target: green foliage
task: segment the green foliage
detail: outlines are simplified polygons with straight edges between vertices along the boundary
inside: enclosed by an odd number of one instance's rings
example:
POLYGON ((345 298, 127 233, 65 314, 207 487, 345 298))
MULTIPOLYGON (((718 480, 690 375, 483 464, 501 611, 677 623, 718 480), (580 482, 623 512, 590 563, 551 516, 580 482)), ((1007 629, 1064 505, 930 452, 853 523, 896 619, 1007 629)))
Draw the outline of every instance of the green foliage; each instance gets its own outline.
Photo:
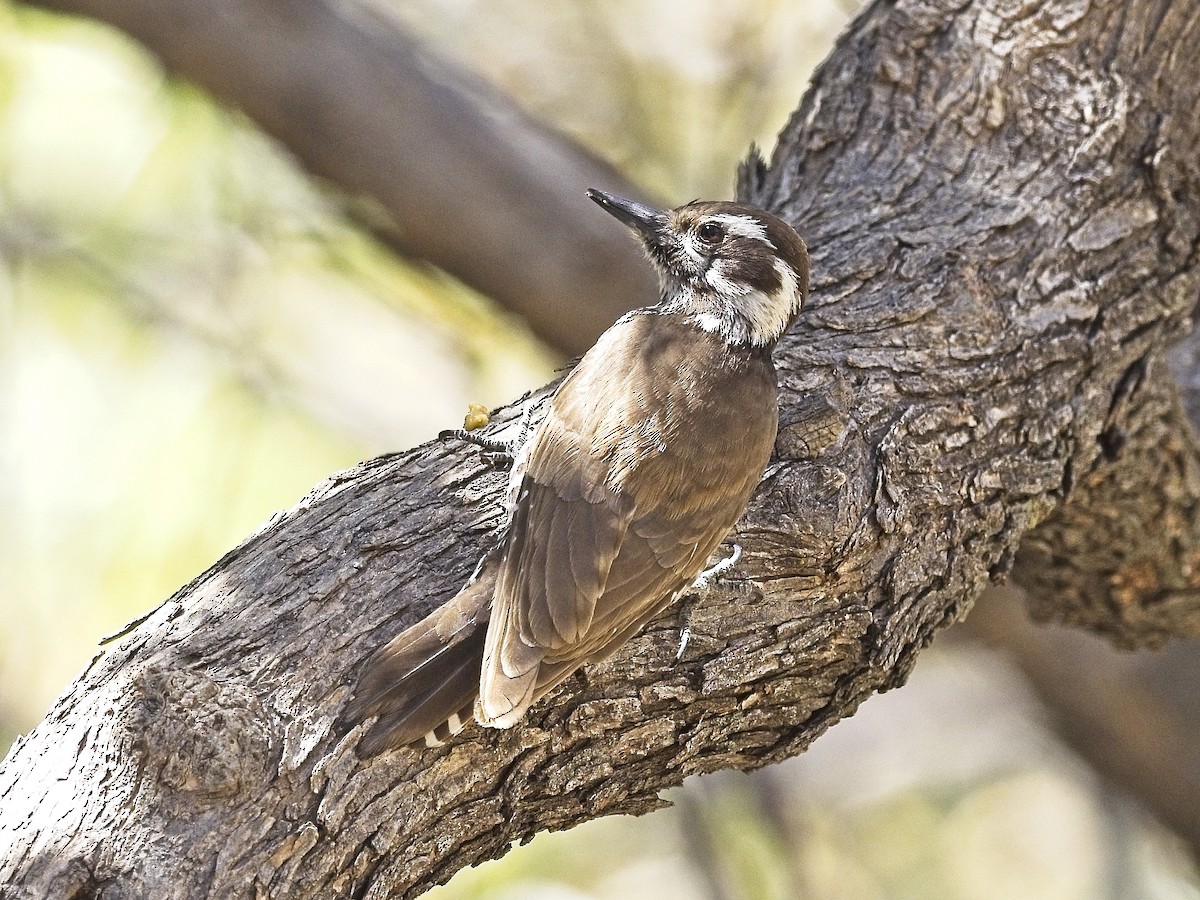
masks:
MULTIPOLYGON (((495 405, 547 380, 555 360, 484 299, 430 269, 398 261, 355 225, 344 200, 321 190, 274 144, 196 89, 173 82, 131 40, 102 27, 0 2, 0 610, 0 746, 33 723, 96 649, 98 639, 149 609, 333 471, 382 450, 404 448, 460 422, 469 401, 495 405)), ((694 779, 679 792, 680 808, 637 821, 602 820, 562 834, 542 836, 500 864, 463 873, 431 897, 723 900, 1047 897, 1199 897, 1191 864, 1139 816, 1128 812, 1107 832, 1100 826, 1105 794, 1052 750, 1036 722, 1011 720, 1020 692, 1008 686, 1001 705, 971 692, 986 676, 953 669, 926 683, 928 653, 910 685, 879 700, 770 778, 694 779), (947 739, 958 705, 965 731, 992 741, 986 749, 947 739), (1001 727, 983 721, 998 704, 1006 710, 1001 727), (933 683, 958 690, 953 705, 945 701, 933 683), (888 703, 914 705, 889 721, 888 703)), ((531 111, 572 133, 667 199, 729 195, 734 165, 752 139, 769 148, 816 61, 850 10, 838 2, 590 0, 545 6, 523 0, 416 0, 391 9, 421 33, 514 93, 531 111)))
POLYGON ((318 189, 278 147, 194 88, 168 81, 149 56, 117 32, 89 23, 0 5, 0 492, 5 513, 0 522, 0 738, 32 725, 106 634, 157 603, 330 473, 380 451, 408 447, 459 421, 470 400, 495 405, 549 378, 554 362, 519 325, 440 273, 398 261, 346 217, 341 200, 318 189))

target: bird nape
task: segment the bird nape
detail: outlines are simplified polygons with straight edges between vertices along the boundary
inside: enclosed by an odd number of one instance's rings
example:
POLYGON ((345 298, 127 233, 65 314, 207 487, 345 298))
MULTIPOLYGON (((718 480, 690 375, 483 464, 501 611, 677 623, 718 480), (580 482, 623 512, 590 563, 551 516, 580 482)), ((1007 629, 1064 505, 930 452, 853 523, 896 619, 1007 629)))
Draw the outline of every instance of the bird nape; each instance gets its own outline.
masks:
POLYGON ((747 504, 772 451, 777 429, 777 385, 771 350, 798 316, 808 291, 808 255, 804 243, 786 222, 758 208, 729 202, 699 201, 664 211, 594 189, 587 196, 635 232, 660 275, 663 295, 657 304, 629 312, 604 333, 547 401, 545 416, 513 450, 508 519, 501 535, 455 598, 387 643, 369 660, 341 720, 348 728, 376 716, 357 748, 362 756, 405 745, 438 746, 473 719, 486 727, 507 728, 519 722, 531 706, 581 666, 612 654, 694 583, 747 504))

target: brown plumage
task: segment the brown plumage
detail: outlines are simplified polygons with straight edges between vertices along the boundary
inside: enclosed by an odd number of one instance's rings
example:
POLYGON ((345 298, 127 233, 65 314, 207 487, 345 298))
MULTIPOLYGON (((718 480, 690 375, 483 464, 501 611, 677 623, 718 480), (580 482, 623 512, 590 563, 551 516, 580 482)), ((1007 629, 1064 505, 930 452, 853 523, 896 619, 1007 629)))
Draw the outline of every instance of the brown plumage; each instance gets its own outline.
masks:
POLYGON ((791 227, 761 210, 730 203, 696 202, 667 213, 594 191, 588 195, 639 233, 664 282, 661 303, 626 315, 604 334, 553 394, 545 418, 517 453, 511 481, 511 517, 502 539, 455 598, 385 646, 369 663, 343 719, 352 724, 374 714, 378 719, 358 748, 364 755, 418 741, 435 746, 474 717, 489 727, 511 727, 532 705, 582 665, 610 655, 693 583, 744 508, 769 458, 777 428, 776 378, 770 351, 798 313, 807 290, 807 252, 791 227))

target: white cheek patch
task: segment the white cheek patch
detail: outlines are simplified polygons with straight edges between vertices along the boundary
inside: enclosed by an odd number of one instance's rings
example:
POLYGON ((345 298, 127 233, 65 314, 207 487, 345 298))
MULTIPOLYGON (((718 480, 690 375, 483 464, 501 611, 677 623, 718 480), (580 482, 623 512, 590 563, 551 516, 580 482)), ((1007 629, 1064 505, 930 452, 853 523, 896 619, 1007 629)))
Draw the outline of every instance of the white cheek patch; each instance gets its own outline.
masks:
POLYGON ((729 277, 731 261, 723 259, 717 259, 709 266, 704 275, 704 279, 721 297, 734 298, 747 294, 750 290, 749 286, 742 282, 735 281, 729 277))
POLYGON ((732 279, 729 274, 731 261, 717 259, 705 273, 705 280, 720 301, 706 311, 697 314, 694 319, 701 328, 732 343, 749 343, 761 345, 775 341, 780 337, 798 311, 801 300, 797 276, 788 264, 776 259, 773 264, 780 281, 780 288, 771 293, 753 290, 745 283, 732 279))
POLYGON ((777 258, 773 264, 774 269, 780 280, 781 287, 779 291, 781 297, 789 308, 796 307, 797 312, 802 301, 797 276, 793 269, 782 260, 777 258))
POLYGON ((721 224, 729 234, 762 242, 773 250, 777 249, 774 243, 769 239, 764 225, 755 218, 731 214, 720 214, 712 216, 709 220, 721 224))
POLYGON ((780 337, 798 312, 802 300, 796 275, 792 268, 779 259, 775 259, 773 266, 780 280, 780 288, 771 294, 755 291, 742 298, 740 304, 750 324, 751 340, 756 343, 764 343, 780 337))
POLYGON ((775 340, 781 335, 791 319, 790 305, 783 294, 768 294, 758 291, 754 291, 742 298, 739 305, 748 322, 751 343, 762 344, 775 340))

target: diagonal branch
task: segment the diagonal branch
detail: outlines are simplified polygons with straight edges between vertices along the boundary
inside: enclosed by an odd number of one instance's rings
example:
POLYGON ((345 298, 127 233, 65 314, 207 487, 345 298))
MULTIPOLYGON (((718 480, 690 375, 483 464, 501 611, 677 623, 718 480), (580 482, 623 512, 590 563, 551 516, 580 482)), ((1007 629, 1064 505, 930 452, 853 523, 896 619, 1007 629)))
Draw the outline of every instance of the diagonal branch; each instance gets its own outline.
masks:
POLYGON ((374 649, 456 590, 499 520, 500 479, 459 448, 429 445, 335 476, 109 646, 0 769, 0 879, 28 897, 113 893, 161 896, 410 896, 540 830, 659 805, 658 791, 695 772, 754 767, 794 754, 873 692, 901 684, 922 647, 1011 566, 1022 538, 1106 461, 1106 434, 1127 434, 1117 460, 1164 432, 1139 426, 1129 403, 1130 373, 1153 362, 1185 327, 1198 291, 1197 146, 1200 18, 1186 3, 1008 5, 1004 0, 876 2, 849 29, 781 138, 769 171, 748 167, 742 190, 799 225, 814 251, 814 304, 779 356, 783 417, 774 466, 738 529, 746 554, 736 578, 655 622, 612 661, 586 670, 533 710, 527 725, 502 734, 471 729, 452 747, 425 753, 401 751, 364 765, 328 731, 361 664, 374 649), (682 661, 674 659, 682 619, 693 635, 682 661))
POLYGON ((282 141, 309 171, 332 182, 352 198, 370 198, 385 220, 377 223, 380 236, 401 253, 432 262, 523 316, 538 335, 570 356, 581 352, 622 313, 654 299, 654 278, 640 263, 634 242, 597 217, 582 192, 591 185, 635 197, 644 194, 605 162, 576 143, 530 118, 510 99, 483 81, 425 48, 393 22, 374 15, 362 4, 315 0, 200 0, 167 4, 145 0, 28 0, 32 5, 92 17, 121 28, 159 56, 170 71, 189 78, 252 118, 263 130, 282 141))

